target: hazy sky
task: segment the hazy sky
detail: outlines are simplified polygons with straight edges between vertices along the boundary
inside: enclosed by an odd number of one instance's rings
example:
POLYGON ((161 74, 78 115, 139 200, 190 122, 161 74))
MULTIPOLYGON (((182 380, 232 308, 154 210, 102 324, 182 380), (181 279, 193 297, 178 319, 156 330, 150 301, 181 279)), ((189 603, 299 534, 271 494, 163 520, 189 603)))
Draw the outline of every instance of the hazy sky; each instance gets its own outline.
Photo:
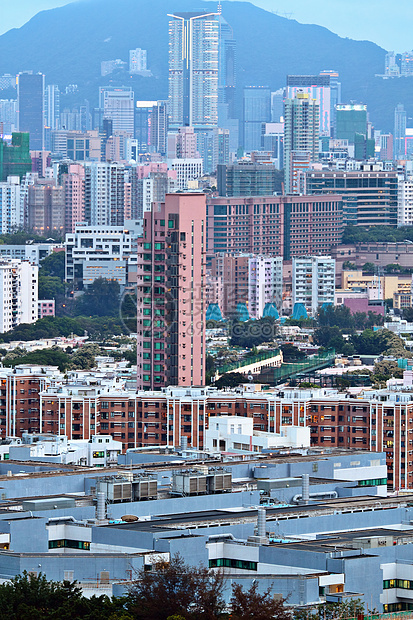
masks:
MULTIPOLYGON (((275 12, 283 16, 291 17, 302 23, 315 23, 326 27, 344 37, 372 40, 386 49, 401 52, 413 49, 413 30, 411 26, 413 21, 413 0, 399 0, 393 4, 387 0, 254 0, 254 4, 275 12)), ((68 4, 68 0, 0 0, 0 33, 4 32, 13 27, 20 27, 38 11, 68 4)), ((202 3, 198 0, 194 0, 194 7, 199 7, 202 3)), ((172 6, 174 0, 170 0, 172 6)))

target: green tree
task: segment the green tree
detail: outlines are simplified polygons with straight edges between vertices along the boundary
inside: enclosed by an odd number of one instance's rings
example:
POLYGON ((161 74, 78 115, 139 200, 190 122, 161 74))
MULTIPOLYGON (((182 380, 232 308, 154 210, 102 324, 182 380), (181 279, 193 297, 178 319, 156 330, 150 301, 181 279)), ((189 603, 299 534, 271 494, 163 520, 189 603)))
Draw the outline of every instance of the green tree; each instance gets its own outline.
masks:
POLYGON ((376 266, 375 264, 370 262, 366 262, 362 267, 362 271, 368 273, 374 273, 376 270, 376 266))
POLYGON ((343 264, 343 270, 357 270, 357 265, 354 263, 350 261, 345 261, 343 264))
POLYGON ((286 343, 281 346, 281 350, 283 354, 283 358, 284 362, 290 362, 301 361, 306 358, 306 354, 297 347, 290 343, 286 343))
POLYGON ((254 580, 249 589, 244 590, 243 586, 237 583, 232 584, 232 595, 229 604, 231 611, 231 620, 291 620, 291 613, 284 605, 286 599, 273 599, 271 586, 261 594, 258 589, 258 583, 254 580))
POLYGON ((224 577, 220 571, 212 573, 206 568, 189 566, 185 564, 181 556, 177 553, 168 564, 161 563, 152 571, 139 570, 136 580, 129 590, 127 608, 136 620, 166 620, 171 616, 180 616, 186 620, 214 620, 219 618, 224 611, 225 605, 223 597, 224 577))
POLYGON ((3 365, 9 367, 14 367, 15 365, 24 364, 47 366, 57 366, 62 372, 68 368, 71 364, 71 359, 63 350, 58 347, 54 347, 49 349, 39 349, 26 353, 23 355, 18 354, 16 357, 7 358, 7 355, 3 360, 3 365))
POLYGON ((86 343, 81 347, 77 349, 70 359, 71 367, 77 369, 85 370, 89 370, 95 366, 95 356, 101 353, 99 346, 95 344, 91 343, 86 343))
POLYGON ((121 615, 111 615, 121 613, 125 602, 121 599, 110 600, 107 596, 93 597, 89 599, 83 596, 81 589, 76 583, 67 581, 61 582, 48 581, 42 573, 38 576, 29 575, 25 570, 22 575, 15 576, 9 583, 0 584, 0 617, 9 620, 106 620, 111 617, 116 618, 122 618, 121 615))
POLYGON ((39 299, 55 299, 64 296, 65 290, 65 286, 63 282, 59 278, 55 276, 43 275, 39 272, 38 283, 38 295, 39 299))
POLYGON ((413 322, 413 307, 406 307, 408 308, 404 308, 402 312, 402 318, 408 322, 413 322))
POLYGON ((50 276, 59 278, 63 282, 65 279, 65 251, 52 252, 52 253, 41 261, 39 273, 45 276, 50 276))
POLYGON ((246 376, 238 372, 232 372, 230 373, 226 373, 221 376, 218 380, 214 382, 214 387, 221 389, 227 387, 236 387, 241 384, 247 381, 246 376))
POLYGON ((78 300, 76 307, 77 312, 80 314, 95 316, 112 316, 119 315, 119 304, 120 288, 119 283, 115 280, 109 280, 102 278, 98 278, 87 289, 78 300))
POLYGON ((355 323, 354 318, 349 308, 343 305, 341 306, 336 306, 329 305, 329 306, 320 308, 318 313, 317 320, 318 326, 322 327, 325 326, 331 327, 335 326, 343 329, 350 330, 354 329, 355 323))

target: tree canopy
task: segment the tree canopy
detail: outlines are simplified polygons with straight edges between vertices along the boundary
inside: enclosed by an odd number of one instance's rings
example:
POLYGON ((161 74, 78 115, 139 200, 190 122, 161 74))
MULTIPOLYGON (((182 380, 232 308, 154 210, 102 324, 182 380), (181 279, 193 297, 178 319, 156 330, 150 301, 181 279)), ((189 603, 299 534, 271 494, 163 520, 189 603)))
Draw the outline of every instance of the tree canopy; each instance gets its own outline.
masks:
POLYGON ((76 307, 76 311, 80 314, 94 316, 119 316, 120 310, 120 286, 117 280, 109 280, 102 278, 97 278, 77 300, 76 307))

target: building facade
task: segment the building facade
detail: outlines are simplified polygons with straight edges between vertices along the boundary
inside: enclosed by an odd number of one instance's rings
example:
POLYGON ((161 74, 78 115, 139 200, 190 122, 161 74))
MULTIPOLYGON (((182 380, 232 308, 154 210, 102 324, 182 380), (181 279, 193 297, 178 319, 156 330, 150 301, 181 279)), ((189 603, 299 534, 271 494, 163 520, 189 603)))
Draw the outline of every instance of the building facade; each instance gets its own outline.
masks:
POLYGON ((167 194, 164 203, 154 204, 152 211, 144 214, 144 235, 138 242, 137 305, 138 326, 137 361, 138 388, 149 389, 171 385, 203 385, 205 381, 205 339, 204 330, 205 314, 204 283, 205 276, 206 222, 205 195, 201 194, 167 194))
POLYGON ((292 300, 293 304, 302 304, 306 309, 308 314, 314 317, 316 316, 320 306, 331 305, 335 305, 335 260, 327 256, 308 256, 310 257, 296 258, 292 258, 292 300))

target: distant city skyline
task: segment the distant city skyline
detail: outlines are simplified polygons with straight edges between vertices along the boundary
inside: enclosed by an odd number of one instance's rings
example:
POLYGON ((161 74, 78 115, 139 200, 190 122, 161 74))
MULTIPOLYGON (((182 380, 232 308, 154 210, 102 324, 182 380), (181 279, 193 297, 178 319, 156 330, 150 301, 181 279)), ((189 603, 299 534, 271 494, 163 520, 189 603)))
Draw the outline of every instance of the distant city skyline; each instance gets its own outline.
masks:
MULTIPOLYGON (((413 38, 409 27, 413 18, 413 4, 408 0, 401 0, 396 9, 386 0, 347 0, 343 2, 327 0, 315 0, 311 3, 306 0, 254 0, 253 4, 283 16, 296 20, 301 23, 316 24, 327 28, 342 37, 347 37, 358 40, 369 40, 388 50, 393 50, 398 53, 413 49, 413 38)), ((16 0, 2 8, 2 19, 0 29, 0 35, 12 28, 19 28, 40 11, 54 8, 71 3, 66 0, 16 0)), ((173 10, 173 2, 170 9, 173 10)))

